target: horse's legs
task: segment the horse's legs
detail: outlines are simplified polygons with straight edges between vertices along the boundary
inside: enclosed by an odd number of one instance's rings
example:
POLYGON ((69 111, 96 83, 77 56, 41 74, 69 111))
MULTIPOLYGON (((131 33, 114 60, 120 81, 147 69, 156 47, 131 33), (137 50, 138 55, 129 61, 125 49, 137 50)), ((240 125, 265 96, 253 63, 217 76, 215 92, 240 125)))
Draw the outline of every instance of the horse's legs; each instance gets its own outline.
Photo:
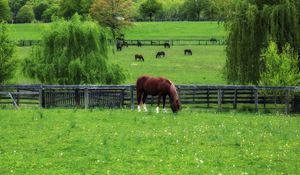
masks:
POLYGON ((163 112, 167 112, 165 107, 166 95, 163 95, 163 112))
POLYGON ((159 108, 161 97, 160 93, 158 96, 158 98, 156 110, 157 113, 159 113, 159 108))
POLYGON ((137 89, 137 93, 138 107, 138 112, 141 112, 141 106, 140 108, 142 97, 142 92, 138 90, 137 89))
POLYGON ((142 99, 144 111, 147 112, 146 103, 145 103, 147 98, 147 94, 145 92, 143 95, 143 99, 142 99))

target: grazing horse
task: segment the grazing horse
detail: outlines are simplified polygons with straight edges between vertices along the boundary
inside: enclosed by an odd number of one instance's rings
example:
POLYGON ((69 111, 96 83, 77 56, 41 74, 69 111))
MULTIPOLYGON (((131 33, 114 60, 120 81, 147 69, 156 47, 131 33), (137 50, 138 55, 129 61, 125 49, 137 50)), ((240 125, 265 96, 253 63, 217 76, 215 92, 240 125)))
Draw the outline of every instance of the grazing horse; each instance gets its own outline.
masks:
POLYGON ((138 109, 139 113, 141 110, 141 106, 142 104, 146 113, 147 110, 145 102, 147 98, 147 95, 158 96, 158 98, 156 112, 159 113, 159 108, 161 97, 163 97, 163 111, 166 112, 165 106, 166 96, 168 95, 170 99, 171 107, 171 108, 174 114, 175 113, 180 110, 180 104, 179 97, 177 93, 175 85, 169 80, 165 78, 159 77, 142 76, 137 79, 136 85, 137 93, 138 109))
POLYGON ((142 45, 141 41, 137 41, 137 46, 139 47, 143 46, 142 45))
POLYGON ((164 43, 164 48, 170 48, 170 44, 168 43, 164 43))
POLYGON ((135 61, 144 61, 144 59, 143 55, 139 54, 135 54, 135 61))
POLYGON ((189 49, 185 49, 184 51, 184 55, 192 55, 192 51, 189 49))
POLYGON ((121 51, 122 49, 122 43, 121 42, 117 42, 116 48, 117 46, 117 51, 121 51))
POLYGON ((212 39, 211 37, 210 42, 214 44, 215 43, 217 43, 217 39, 213 38, 212 39))
POLYGON ((161 52, 157 52, 156 57, 157 58, 165 57, 165 52, 163 51, 159 51, 161 52))

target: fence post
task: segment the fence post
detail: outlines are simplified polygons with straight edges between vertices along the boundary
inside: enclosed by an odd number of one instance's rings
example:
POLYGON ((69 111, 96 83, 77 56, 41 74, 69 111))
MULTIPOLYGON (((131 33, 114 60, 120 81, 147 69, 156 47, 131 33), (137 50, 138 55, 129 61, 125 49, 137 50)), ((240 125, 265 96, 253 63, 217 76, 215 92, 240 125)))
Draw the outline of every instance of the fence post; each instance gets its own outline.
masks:
POLYGON ((84 91, 84 99, 85 109, 88 109, 89 107, 89 93, 88 88, 85 88, 84 91))
POLYGON ((131 110, 134 110, 134 87, 132 84, 130 87, 130 94, 131 106, 131 110))
POLYGON ((206 100, 207 98, 207 106, 209 109, 210 105, 210 98, 209 100, 210 96, 210 91, 211 90, 207 89, 206 100))
POLYGON ((123 108, 124 104, 124 89, 122 89, 121 92, 120 101, 121 99, 120 104, 120 108, 123 108))
POLYGON ((237 89, 235 89, 234 92, 233 107, 235 110, 237 107, 237 89))
MULTIPOLYGON (((18 93, 16 96, 16 102, 19 107, 19 102, 20 100, 19 99, 20 97, 18 93)), ((17 87, 17 91, 19 94, 20 91, 17 87)))
POLYGON ((289 111, 289 103, 290 89, 288 89, 286 90, 285 103, 285 114, 288 115, 289 111))
POLYGON ((221 111, 222 109, 222 89, 218 89, 218 110, 221 111))
POLYGON ((258 112, 258 89, 256 89, 255 92, 255 111, 258 112))
POLYGON ((44 108, 45 106, 45 102, 44 89, 39 89, 39 104, 40 108, 44 108))

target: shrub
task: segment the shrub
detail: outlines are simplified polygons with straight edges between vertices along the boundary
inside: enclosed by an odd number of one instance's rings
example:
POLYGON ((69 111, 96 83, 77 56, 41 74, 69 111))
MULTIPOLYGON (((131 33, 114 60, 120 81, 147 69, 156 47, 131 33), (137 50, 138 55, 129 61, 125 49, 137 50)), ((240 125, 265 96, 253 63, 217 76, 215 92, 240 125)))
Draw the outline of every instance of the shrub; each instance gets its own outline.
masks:
POLYGON ((282 53, 279 53, 277 46, 275 42, 271 41, 268 47, 264 53, 263 52, 262 57, 264 64, 264 70, 261 74, 260 83, 260 85, 275 86, 295 86, 300 84, 300 74, 298 66, 298 55, 294 51, 289 44, 286 44, 282 50, 282 53))

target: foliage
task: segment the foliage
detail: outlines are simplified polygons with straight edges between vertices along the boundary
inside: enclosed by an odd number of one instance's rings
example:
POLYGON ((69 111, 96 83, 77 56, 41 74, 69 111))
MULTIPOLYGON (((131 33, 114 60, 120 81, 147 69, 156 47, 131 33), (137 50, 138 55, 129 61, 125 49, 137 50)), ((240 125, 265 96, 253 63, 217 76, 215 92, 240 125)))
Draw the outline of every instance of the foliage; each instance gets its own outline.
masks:
POLYGON ((15 69, 15 60, 14 62, 13 57, 15 50, 15 46, 13 42, 9 40, 8 36, 8 32, 7 25, 3 23, 0 23, 0 84, 4 83, 7 80, 11 78, 12 78, 14 69, 15 69))
POLYGON ((26 4, 27 0, 9 0, 9 5, 11 9, 13 17, 13 20, 16 20, 16 17, 18 12, 20 8, 26 4))
POLYGON ((0 0, 0 22, 5 21, 9 21, 11 17, 10 10, 10 8, 7 0, 0 0))
POLYGON ((183 19, 192 20, 197 20, 201 19, 201 13, 203 12, 207 5, 207 0, 185 0, 181 7, 182 15, 183 19))
POLYGON ((80 14, 81 15, 86 16, 88 14, 90 6, 92 2, 92 0, 62 0, 59 5, 60 7, 60 15, 67 19, 69 19, 76 13, 80 14))
POLYGON ((235 11, 229 19, 227 23, 227 27, 229 31, 229 36, 227 42, 228 44, 226 49, 227 53, 227 59, 225 67, 225 71, 226 77, 229 83, 252 84, 258 84, 260 76, 260 72, 259 68, 260 62, 259 62, 261 50, 267 46, 268 40, 269 37, 277 43, 280 53, 285 43, 290 43, 292 48, 299 48, 299 22, 295 6, 292 0, 284 0, 274 4, 267 1, 266 2, 263 7, 257 5, 257 4, 246 1, 239 1, 235 7, 235 11))
POLYGON ((109 65, 107 61, 107 40, 105 31, 92 21, 81 22, 79 15, 74 15, 70 21, 59 20, 59 21, 53 23, 48 31, 44 33, 42 40, 42 46, 35 49, 29 58, 25 59, 24 64, 24 72, 30 77, 39 79, 43 83, 47 83, 51 84, 55 83, 62 84, 93 84, 97 83, 108 84, 106 83, 114 84, 119 83, 125 79, 120 69, 115 70, 115 65, 109 65), (110 73, 119 73, 113 76, 122 76, 120 77, 116 77, 111 80, 107 80, 107 77, 113 77, 110 73))
POLYGON ((40 2, 36 5, 35 5, 33 9, 35 16, 36 20, 41 21, 42 21, 43 14, 47 9, 49 6, 47 2, 43 1, 40 2))
POLYGON ((261 76, 260 83, 258 84, 262 85, 273 86, 298 86, 300 83, 300 74, 298 66, 298 57, 288 43, 282 50, 282 53, 278 53, 278 51, 276 43, 271 41, 268 48, 267 49, 262 55, 265 67, 264 71, 261 76))
POLYGON ((93 18, 101 24, 102 26, 109 27, 112 31, 114 37, 118 36, 121 32, 120 32, 122 28, 123 28, 130 25, 129 21, 131 18, 132 4, 131 0, 125 0, 127 1, 121 0, 95 0, 92 5, 90 10, 93 18))
POLYGON ((300 151, 299 144, 300 137, 299 122, 299 115, 292 117, 273 115, 246 113, 226 113, 204 112, 186 111, 182 111, 175 116, 169 113, 165 114, 144 113, 128 110, 72 110, 52 109, 43 110, 1 110, 0 115, 1 120, 0 124, 1 132, 0 141, 1 145, 0 168, 2 174, 21 174, 25 172, 29 174, 75 174, 184 174, 299 174, 300 151))
POLYGON ((162 10, 162 4, 160 3, 156 0, 147 0, 143 2, 140 6, 139 10, 142 16, 146 17, 150 17, 149 18, 151 22, 154 16, 162 10))
POLYGON ((21 7, 17 14, 16 19, 17 22, 22 23, 29 23, 31 22, 35 19, 32 5, 23 5, 25 6, 21 7))
POLYGON ((42 19, 44 22, 50 22, 52 21, 52 17, 59 16, 59 11, 60 9, 59 4, 55 3, 53 3, 49 4, 49 6, 44 12, 43 10, 42 19))

